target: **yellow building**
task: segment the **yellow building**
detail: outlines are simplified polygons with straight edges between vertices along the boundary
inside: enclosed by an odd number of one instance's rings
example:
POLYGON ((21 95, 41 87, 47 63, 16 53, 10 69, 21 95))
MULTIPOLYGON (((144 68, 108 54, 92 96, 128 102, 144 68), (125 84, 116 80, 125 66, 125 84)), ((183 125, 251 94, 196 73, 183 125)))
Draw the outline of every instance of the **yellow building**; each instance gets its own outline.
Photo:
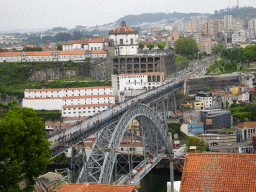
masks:
POLYGON ((237 95, 239 92, 239 87, 233 86, 235 87, 231 87, 230 90, 231 94, 233 95, 237 95))
POLYGON ((200 110, 204 109, 204 101, 201 101, 198 100, 194 101, 194 109, 196 110, 200 110))
POLYGON ((135 119, 133 119, 130 123, 128 127, 128 132, 133 133, 137 135, 140 135, 140 129, 139 131, 140 126, 138 121, 135 119))

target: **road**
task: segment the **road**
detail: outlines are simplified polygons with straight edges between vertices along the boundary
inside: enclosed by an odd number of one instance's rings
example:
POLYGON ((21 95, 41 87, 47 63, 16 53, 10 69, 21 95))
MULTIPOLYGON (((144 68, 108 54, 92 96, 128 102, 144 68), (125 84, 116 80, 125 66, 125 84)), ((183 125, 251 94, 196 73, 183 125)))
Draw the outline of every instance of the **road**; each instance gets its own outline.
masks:
POLYGON ((224 145, 210 146, 210 150, 226 149, 227 149, 239 147, 241 147, 252 144, 252 141, 247 141, 245 142, 241 142, 231 145, 224 145))

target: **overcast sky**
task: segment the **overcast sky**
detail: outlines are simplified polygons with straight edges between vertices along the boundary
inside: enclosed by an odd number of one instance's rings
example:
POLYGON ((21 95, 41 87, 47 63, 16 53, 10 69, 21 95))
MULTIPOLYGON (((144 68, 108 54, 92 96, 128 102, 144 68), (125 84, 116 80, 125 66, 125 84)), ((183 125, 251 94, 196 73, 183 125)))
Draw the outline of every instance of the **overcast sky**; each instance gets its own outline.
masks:
MULTIPOLYGON (((91 26, 100 25, 115 21, 121 17, 130 14, 150 13, 159 12, 171 12, 183 12, 187 13, 191 12, 208 13, 212 13, 216 10, 222 9, 228 6, 230 1, 231 6, 236 6, 238 0, 157 0, 83 0, 0 0, 0 31, 6 31, 14 29, 43 28, 47 28, 58 27, 58 26, 71 28, 77 25, 82 25, 91 26)), ((240 6, 251 6, 256 7, 256 0, 240 0, 240 6)))

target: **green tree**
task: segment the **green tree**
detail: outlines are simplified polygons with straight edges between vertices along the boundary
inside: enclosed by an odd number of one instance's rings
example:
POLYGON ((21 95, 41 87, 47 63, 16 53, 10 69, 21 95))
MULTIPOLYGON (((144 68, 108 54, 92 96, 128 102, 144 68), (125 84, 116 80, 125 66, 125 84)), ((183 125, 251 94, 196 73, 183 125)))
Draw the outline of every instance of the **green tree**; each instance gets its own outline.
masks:
POLYGON ((152 43, 148 43, 147 46, 147 47, 150 51, 153 47, 154 48, 155 45, 152 43))
POLYGON ((186 145, 188 152, 191 145, 192 146, 197 146, 196 152, 200 152, 200 153, 204 151, 209 151, 209 144, 204 142, 204 141, 202 138, 201 140, 195 137, 191 136, 189 136, 186 141, 186 145))
POLYGON ((157 45, 158 48, 163 50, 165 48, 166 44, 165 42, 160 41, 157 45))
POLYGON ((139 42, 139 48, 142 50, 144 48, 145 44, 143 42, 139 42))
POLYGON ((221 51, 225 49, 224 45, 220 43, 218 44, 214 47, 214 53, 216 53, 216 54, 221 52, 221 51))
POLYGON ((199 49, 198 50, 198 46, 195 40, 190 38, 181 38, 177 40, 174 45, 175 47, 175 52, 179 54, 185 55, 186 56, 191 55, 193 56, 198 53, 199 49))
POLYGON ((244 49, 243 48, 240 48, 232 50, 230 56, 230 60, 233 61, 239 62, 243 60, 242 59, 244 54, 244 49))
POLYGON ((44 138, 43 134, 44 124, 41 119, 38 118, 36 113, 33 109, 25 108, 21 108, 15 107, 7 113, 2 119, 0 123, 0 138, 1 142, 0 147, 1 152, 0 153, 0 171, 0 191, 8 192, 15 191, 19 191, 18 182, 24 179, 28 180, 28 185, 33 185, 35 181, 33 180, 40 175, 44 174, 46 168, 49 163, 50 154, 49 151, 49 142, 44 138))
POLYGON ((226 109, 228 109, 229 105, 229 101, 228 103, 227 99, 225 105, 226 103, 226 109))
POLYGON ((245 47, 244 51, 244 55, 246 59, 247 63, 248 61, 248 65, 249 67, 249 63, 254 60, 256 59, 256 45, 249 45, 245 47))
POLYGON ((57 45, 57 49, 62 51, 62 44, 60 43, 58 44, 57 45))
POLYGON ((209 86, 206 86, 206 91, 211 91, 213 89, 209 86))

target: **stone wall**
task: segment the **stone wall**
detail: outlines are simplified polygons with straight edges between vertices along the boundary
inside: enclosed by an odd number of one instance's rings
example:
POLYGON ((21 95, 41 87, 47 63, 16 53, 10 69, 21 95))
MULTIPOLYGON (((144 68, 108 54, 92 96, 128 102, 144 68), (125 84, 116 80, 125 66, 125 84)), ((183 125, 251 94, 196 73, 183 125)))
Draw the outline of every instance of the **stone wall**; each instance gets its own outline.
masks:
MULTIPOLYGON (((65 78, 69 78, 73 77, 78 76, 90 77, 90 72, 91 74, 90 67, 86 66, 85 63, 78 63, 76 69, 71 70, 67 70, 59 67, 51 67, 43 68, 37 71, 33 72, 33 74, 29 77, 29 81, 41 81, 47 79, 56 79, 65 78)), ((89 61, 92 63, 96 61, 94 60, 89 61)))
POLYGON ((187 79, 187 84, 186 88, 187 88, 186 92, 189 93, 194 93, 202 91, 205 91, 206 86, 210 86, 213 89, 226 89, 224 88, 232 85, 236 85, 240 84, 239 74, 235 74, 233 75, 214 76, 210 76, 198 78, 192 78, 188 80, 187 79))

